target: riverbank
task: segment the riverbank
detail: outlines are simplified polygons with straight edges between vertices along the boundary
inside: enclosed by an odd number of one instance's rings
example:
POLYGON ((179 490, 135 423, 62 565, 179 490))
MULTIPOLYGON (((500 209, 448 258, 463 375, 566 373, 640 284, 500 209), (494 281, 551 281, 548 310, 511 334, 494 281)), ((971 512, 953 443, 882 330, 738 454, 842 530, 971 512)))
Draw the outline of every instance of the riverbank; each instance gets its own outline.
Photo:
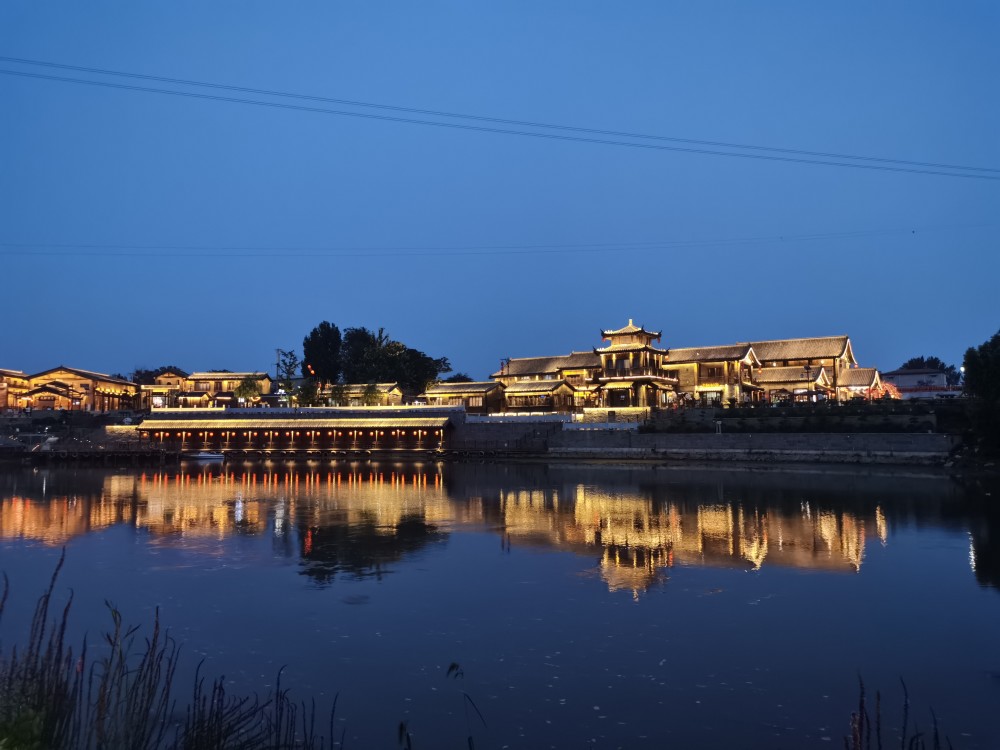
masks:
POLYGON ((753 464, 792 463, 946 466, 962 442, 956 436, 928 433, 878 433, 852 434, 829 433, 711 434, 677 434, 629 432, 617 430, 573 430, 555 434, 548 440, 547 457, 557 459, 601 458, 640 459, 685 462, 737 462, 753 464))

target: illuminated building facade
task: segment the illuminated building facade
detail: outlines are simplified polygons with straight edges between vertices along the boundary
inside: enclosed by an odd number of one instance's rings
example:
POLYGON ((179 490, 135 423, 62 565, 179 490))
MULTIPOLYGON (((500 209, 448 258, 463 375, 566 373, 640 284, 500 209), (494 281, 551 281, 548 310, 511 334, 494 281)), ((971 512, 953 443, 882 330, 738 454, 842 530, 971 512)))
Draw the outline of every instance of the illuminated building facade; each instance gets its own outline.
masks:
POLYGON ((420 400, 431 406, 463 406, 468 413, 477 414, 484 414, 502 410, 504 401, 504 386, 501 382, 487 381, 478 382, 450 383, 439 383, 430 385, 423 394, 419 395, 420 400))
POLYGON ((597 406, 598 376, 601 370, 601 357, 592 351, 580 352, 573 351, 569 355, 546 357, 518 358, 504 360, 501 369, 490 377, 505 385, 510 396, 505 397, 504 406, 508 411, 569 411, 575 408, 597 406))
POLYGON ((653 345, 661 340, 661 332, 648 330, 629 321, 622 329, 601 331, 608 344, 588 352, 576 352, 563 356, 508 359, 491 377, 506 386, 505 410, 568 412, 594 406, 609 409, 665 407, 681 402, 707 406, 721 406, 767 401, 867 398, 882 395, 877 370, 857 367, 849 337, 843 336, 746 342, 719 346, 660 349, 653 345))
POLYGON ((404 395, 402 389, 398 383, 376 383, 372 384, 349 384, 340 386, 344 400, 343 406, 397 406, 402 404, 404 395))
MULTIPOLYGON (((811 384, 815 384, 815 371, 822 368, 829 383, 831 396, 839 401, 851 397, 843 380, 843 373, 857 366, 849 336, 841 336, 792 339, 750 342, 763 368, 782 367, 798 367, 804 378, 792 384, 791 391, 793 395, 807 393, 811 384)), ((787 382, 781 385, 787 390, 787 382)))
POLYGON ((161 408, 176 407, 178 403, 178 396, 183 389, 188 373, 178 370, 168 370, 154 377, 154 383, 150 385, 140 385, 143 408, 161 408))
POLYGON ((678 381, 677 389, 683 400, 698 401, 706 405, 721 405, 731 403, 745 403, 760 400, 763 388, 753 382, 754 369, 761 365, 751 344, 743 344, 697 348, 676 348, 668 350, 664 367, 668 376, 678 381))
POLYGON ((104 374, 70 367, 61 366, 29 376, 30 388, 23 395, 24 405, 33 409, 104 412, 135 408, 138 404, 138 386, 128 381, 104 374))
POLYGON ((610 343, 593 351, 601 357, 600 389, 598 393, 600 405, 608 408, 623 407, 662 407, 668 405, 676 391, 677 380, 668 376, 664 366, 668 351, 652 346, 661 340, 661 332, 647 330, 643 327, 634 325, 631 318, 627 325, 619 329, 602 331, 602 338, 610 343))
POLYGON ((0 369, 0 410, 22 408, 27 404, 24 395, 30 388, 29 378, 27 374, 16 370, 0 369))

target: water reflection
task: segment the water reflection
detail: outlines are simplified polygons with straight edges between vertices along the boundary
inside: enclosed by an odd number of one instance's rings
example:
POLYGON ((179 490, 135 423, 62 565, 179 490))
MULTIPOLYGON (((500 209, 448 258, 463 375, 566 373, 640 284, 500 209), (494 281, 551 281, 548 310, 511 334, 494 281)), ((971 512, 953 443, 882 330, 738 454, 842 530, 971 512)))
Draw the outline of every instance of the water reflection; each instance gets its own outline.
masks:
POLYGON ((428 545, 444 543, 454 524, 494 529, 506 543, 556 548, 591 557, 610 591, 629 590, 635 595, 665 580, 676 565, 737 567, 752 571, 767 565, 850 573, 862 570, 868 545, 890 543, 893 523, 969 524, 971 568, 982 585, 998 586, 997 523, 990 515, 956 519, 951 489, 938 484, 928 496, 924 479, 899 477, 858 479, 849 473, 799 477, 738 474, 726 477, 696 473, 612 471, 583 467, 388 465, 362 463, 336 466, 254 466, 107 474, 97 471, 36 470, 3 475, 0 505, 0 538, 33 539, 53 546, 114 525, 128 525, 161 540, 223 539, 233 535, 271 535, 276 553, 300 557, 303 573, 322 585, 341 575, 382 577, 397 563, 428 545))

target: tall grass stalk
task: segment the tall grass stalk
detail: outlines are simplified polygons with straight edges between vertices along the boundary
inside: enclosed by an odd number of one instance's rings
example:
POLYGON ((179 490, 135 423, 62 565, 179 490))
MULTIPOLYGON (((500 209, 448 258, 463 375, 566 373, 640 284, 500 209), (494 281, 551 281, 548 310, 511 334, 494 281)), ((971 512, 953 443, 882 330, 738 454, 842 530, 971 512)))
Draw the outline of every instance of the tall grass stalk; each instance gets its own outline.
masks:
MULTIPOLYGON (((859 700, 858 709, 851 714, 850 725, 851 735, 844 738, 844 750, 882 750, 890 745, 883 745, 881 713, 881 695, 877 690, 875 700, 874 741, 873 745, 872 722, 867 710, 867 700, 864 682, 859 679, 859 700)), ((903 706, 899 742, 899 750, 953 750, 950 740, 946 738, 942 744, 936 715, 931 709, 932 732, 930 738, 915 725, 910 730, 910 704, 908 692, 905 683, 901 680, 903 695, 903 706)))
MULTIPOLYGON (((107 602, 111 620, 99 657, 90 662, 86 640, 77 653, 66 644, 72 593, 57 616, 50 617, 56 583, 65 559, 64 549, 46 590, 36 603, 25 648, 0 648, 0 750, 259 750, 325 750, 344 745, 333 740, 336 698, 329 714, 329 739, 316 732, 316 704, 295 703, 281 685, 281 673, 268 699, 227 695, 222 677, 207 686, 199 665, 183 720, 178 720, 172 695, 179 655, 177 643, 161 628, 158 609, 149 636, 141 636, 137 627, 126 626, 119 610, 107 602)), ((1 618, 9 595, 9 581, 4 573, 0 607, 1 618)))

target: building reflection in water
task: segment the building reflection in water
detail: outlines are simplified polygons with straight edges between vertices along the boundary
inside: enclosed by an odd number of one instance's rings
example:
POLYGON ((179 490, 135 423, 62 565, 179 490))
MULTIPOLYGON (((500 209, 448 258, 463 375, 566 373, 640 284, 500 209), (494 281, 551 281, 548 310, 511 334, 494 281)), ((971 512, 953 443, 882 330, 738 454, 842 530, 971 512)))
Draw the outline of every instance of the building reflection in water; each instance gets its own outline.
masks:
MULTIPOLYGON (((356 463, 318 468, 255 465, 132 474, 51 470, 15 473, 0 479, 0 538, 27 538, 58 546, 79 535, 123 524, 149 533, 156 543, 222 540, 230 536, 270 534, 278 553, 300 558, 303 573, 322 584, 341 576, 382 576, 402 559, 442 540, 456 527, 490 527, 510 543, 567 550, 594 559, 607 587, 639 594, 662 580, 677 565, 738 567, 753 571, 768 566, 860 572, 867 544, 888 542, 892 523, 887 512, 908 523, 916 513, 935 516, 940 502, 917 506, 892 496, 891 485, 846 494, 781 484, 766 486, 735 473, 724 483, 705 474, 686 481, 649 481, 650 473, 630 472, 626 482, 615 473, 555 471, 546 467, 480 468, 463 466, 356 463)), ((990 553, 979 546, 969 552, 981 582, 990 553)), ((992 538, 981 523, 973 526, 973 541, 992 538)), ((217 544, 210 553, 224 555, 227 547, 217 544)))
POLYGON ((506 534, 514 541, 570 548, 585 554, 599 553, 601 575, 611 590, 631 590, 634 595, 663 579, 666 570, 676 565, 727 566, 756 570, 765 564, 828 570, 860 571, 867 539, 873 534, 884 543, 888 537, 888 524, 880 506, 875 507, 872 519, 864 519, 847 510, 813 509, 807 501, 792 513, 778 507, 747 507, 737 502, 703 504, 643 497, 638 491, 610 491, 601 487, 580 484, 564 494, 556 490, 545 492, 530 489, 503 491, 500 495, 500 511, 506 534))

